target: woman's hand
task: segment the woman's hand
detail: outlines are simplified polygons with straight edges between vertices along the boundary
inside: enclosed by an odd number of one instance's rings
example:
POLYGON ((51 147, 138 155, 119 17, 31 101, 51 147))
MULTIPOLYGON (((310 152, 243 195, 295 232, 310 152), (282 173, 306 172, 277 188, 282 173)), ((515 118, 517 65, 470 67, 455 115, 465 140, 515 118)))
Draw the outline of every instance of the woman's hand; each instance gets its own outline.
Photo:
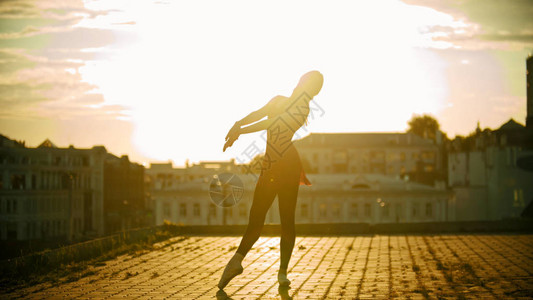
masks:
POLYGON ((235 124, 230 130, 225 138, 226 142, 223 148, 223 152, 228 148, 232 146, 235 141, 237 140, 240 135, 241 130, 240 126, 236 123, 235 124))
POLYGON ((237 135, 238 138, 238 136, 241 128, 238 122, 237 121, 229 131, 225 138, 225 139, 227 142, 230 137, 230 136, 237 135))

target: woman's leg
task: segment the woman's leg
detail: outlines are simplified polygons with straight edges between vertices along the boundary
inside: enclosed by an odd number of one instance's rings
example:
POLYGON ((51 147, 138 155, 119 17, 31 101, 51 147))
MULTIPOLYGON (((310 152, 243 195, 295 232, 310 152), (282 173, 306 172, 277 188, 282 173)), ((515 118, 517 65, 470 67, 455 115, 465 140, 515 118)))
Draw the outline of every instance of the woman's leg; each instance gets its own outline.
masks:
POLYGON ((295 242, 295 212, 299 187, 298 183, 285 186, 279 190, 278 195, 279 211, 281 223, 281 229, 282 229, 280 245, 281 250, 280 265, 280 270, 281 270, 286 272, 295 242))
POLYGON ((259 237, 264 224, 266 214, 272 203, 276 195, 276 192, 271 183, 269 185, 264 178, 260 177, 255 189, 252 206, 250 212, 249 221, 247 229, 235 254, 230 260, 225 268, 221 278, 218 284, 218 288, 222 289, 227 285, 232 278, 242 273, 243 270, 241 262, 252 247, 259 237))
POLYGON ((268 182, 265 178, 260 177, 256 185, 254 193, 252 205, 250 210, 249 221, 246 231, 236 252, 244 256, 245 256, 260 236, 265 220, 266 214, 271 206, 273 201, 276 196, 277 192, 273 185, 268 182))

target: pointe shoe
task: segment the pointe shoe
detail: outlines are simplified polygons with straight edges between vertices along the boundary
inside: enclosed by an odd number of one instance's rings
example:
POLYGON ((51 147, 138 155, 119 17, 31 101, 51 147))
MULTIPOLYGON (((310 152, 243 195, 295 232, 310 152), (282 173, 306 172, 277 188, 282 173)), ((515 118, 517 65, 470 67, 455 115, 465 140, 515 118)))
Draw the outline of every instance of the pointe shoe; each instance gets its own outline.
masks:
POLYGON ((279 274, 278 272, 278 281, 280 286, 289 286, 291 282, 290 281, 287 277, 287 274, 285 273, 280 272, 279 274))
POLYGON ((243 271, 243 267, 242 267, 240 262, 232 259, 227 265, 225 268, 221 278, 217 286, 218 286, 221 291, 235 276, 236 276, 242 273, 243 271))

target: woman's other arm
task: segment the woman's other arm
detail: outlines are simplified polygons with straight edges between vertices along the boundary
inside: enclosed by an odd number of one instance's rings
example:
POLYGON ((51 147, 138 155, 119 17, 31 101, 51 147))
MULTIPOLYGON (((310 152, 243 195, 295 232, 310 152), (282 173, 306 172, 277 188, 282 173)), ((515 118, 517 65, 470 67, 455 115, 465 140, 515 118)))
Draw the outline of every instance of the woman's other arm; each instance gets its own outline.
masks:
POLYGON ((255 123, 246 127, 241 128, 231 129, 226 138, 226 142, 223 149, 224 153, 225 149, 231 147, 236 140, 238 139, 239 135, 244 134, 251 133, 268 129, 271 124, 273 123, 273 119, 267 119, 255 123))
POLYGON ((273 98, 269 101, 269 102, 259 109, 247 115, 247 116, 240 120, 235 123, 237 125, 241 127, 258 121, 262 119, 266 116, 267 116, 270 111, 273 104, 277 99, 277 98, 282 96, 277 96, 273 98))
POLYGON ((256 122, 262 119, 266 116, 267 116, 271 109, 271 107, 276 98, 281 96, 277 96, 273 98, 268 102, 268 103, 261 108, 247 115, 247 116, 240 120, 236 122, 235 123, 228 133, 225 139, 226 140, 227 140, 232 136, 236 134, 237 132, 242 126, 256 122))
MULTIPOLYGON (((277 97, 272 98, 268 103, 261 108, 249 114, 242 119, 236 122, 230 130, 225 138, 226 142, 223 149, 224 152, 226 148, 230 147, 240 134, 253 132, 263 130, 259 129, 253 131, 249 131, 259 127, 255 126, 247 130, 247 132, 243 132, 241 126, 253 123, 258 121, 262 119, 268 115, 274 102, 278 96, 277 97)), ((258 126, 264 126, 263 124, 258 126)), ((255 123, 260 124, 261 122, 255 123)), ((251 127, 250 125, 246 128, 251 127)))

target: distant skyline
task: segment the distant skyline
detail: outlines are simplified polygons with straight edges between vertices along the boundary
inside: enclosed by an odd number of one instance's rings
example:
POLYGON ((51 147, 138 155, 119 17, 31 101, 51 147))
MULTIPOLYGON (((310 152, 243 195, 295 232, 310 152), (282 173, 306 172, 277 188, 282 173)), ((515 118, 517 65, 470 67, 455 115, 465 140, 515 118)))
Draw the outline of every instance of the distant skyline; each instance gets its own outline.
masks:
POLYGON ((301 136, 313 132, 350 132, 405 131, 412 114, 429 114, 435 117, 449 137, 469 134, 480 121, 481 127, 496 128, 511 118, 523 124, 526 116, 526 58, 533 48, 533 1, 476 0, 450 1, 389 0, 385 1, 271 1, 264 3, 245 1, 91 1, 0 1, 0 133, 35 147, 47 138, 61 147, 87 148, 101 144, 116 155, 126 154, 134 161, 144 163, 171 160, 178 166, 202 160, 224 160, 241 157, 246 148, 253 143, 264 149, 264 142, 259 134, 241 137, 227 152, 222 152, 225 135, 234 122, 263 105, 275 95, 289 95, 301 75, 310 70, 318 70, 325 76, 323 89, 313 102, 323 110, 323 115, 313 117, 301 136))

